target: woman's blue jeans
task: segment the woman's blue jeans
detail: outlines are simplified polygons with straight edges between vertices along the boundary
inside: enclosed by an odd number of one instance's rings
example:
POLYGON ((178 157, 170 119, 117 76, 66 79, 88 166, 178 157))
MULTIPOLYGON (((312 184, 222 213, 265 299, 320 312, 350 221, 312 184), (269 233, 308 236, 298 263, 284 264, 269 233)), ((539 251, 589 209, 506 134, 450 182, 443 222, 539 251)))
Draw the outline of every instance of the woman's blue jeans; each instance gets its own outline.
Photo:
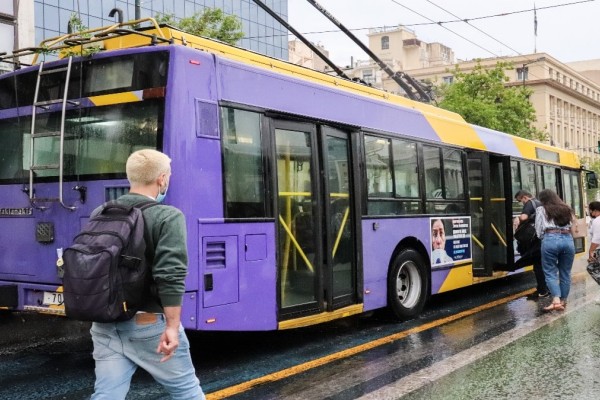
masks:
POLYGON ((553 233, 546 233, 543 238, 541 248, 542 262, 546 283, 552 296, 566 300, 570 291, 571 277, 571 273, 575 252, 573 237, 569 234, 553 233))
POLYGON ((136 317, 128 321, 113 323, 93 323, 90 331, 94 345, 93 354, 96 374, 95 391, 91 398, 95 400, 103 399, 110 400, 125 399, 130 386, 131 379, 138 366, 145 370, 168 391, 172 399, 189 400, 187 399, 204 400, 205 397, 200 387, 191 358, 188 339, 183 329, 180 325, 179 336, 179 346, 171 359, 161 363, 162 354, 156 353, 160 337, 164 331, 166 323, 164 314, 156 314, 157 320, 152 323, 139 323, 136 317))

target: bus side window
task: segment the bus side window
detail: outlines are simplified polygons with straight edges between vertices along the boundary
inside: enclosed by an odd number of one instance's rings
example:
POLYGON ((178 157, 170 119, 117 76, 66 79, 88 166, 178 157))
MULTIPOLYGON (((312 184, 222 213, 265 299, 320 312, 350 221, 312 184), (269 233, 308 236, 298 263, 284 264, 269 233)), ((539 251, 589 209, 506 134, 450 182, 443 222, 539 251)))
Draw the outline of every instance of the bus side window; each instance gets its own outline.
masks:
POLYGON ((264 174, 264 169, 261 146, 261 131, 260 114, 247 111, 223 107, 221 108, 223 156, 225 199, 226 204, 225 208, 226 218, 255 218, 266 217, 266 208, 264 174))

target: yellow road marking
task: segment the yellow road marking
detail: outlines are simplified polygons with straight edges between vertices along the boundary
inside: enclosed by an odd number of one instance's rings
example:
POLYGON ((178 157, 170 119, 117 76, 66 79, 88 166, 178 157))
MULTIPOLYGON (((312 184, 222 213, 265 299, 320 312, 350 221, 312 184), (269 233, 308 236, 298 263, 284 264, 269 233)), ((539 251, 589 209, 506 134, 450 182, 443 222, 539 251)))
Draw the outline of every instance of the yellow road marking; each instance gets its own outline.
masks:
POLYGON ((229 387, 206 395, 207 400, 225 399, 230 396, 236 395, 249 390, 256 386, 267 383, 278 381, 289 377, 335 361, 343 359, 404 338, 412 334, 419 333, 450 322, 475 314, 479 312, 533 293, 536 289, 529 289, 518 293, 441 319, 440 319, 360 345, 338 352, 301 364, 229 387))

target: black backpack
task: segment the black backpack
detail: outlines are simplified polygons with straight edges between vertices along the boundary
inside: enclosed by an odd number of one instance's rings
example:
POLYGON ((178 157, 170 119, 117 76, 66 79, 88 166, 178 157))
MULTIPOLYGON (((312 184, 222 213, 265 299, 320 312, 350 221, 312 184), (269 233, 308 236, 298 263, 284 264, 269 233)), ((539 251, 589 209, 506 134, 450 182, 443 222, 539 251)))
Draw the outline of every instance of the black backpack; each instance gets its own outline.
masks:
POLYGON ((71 246, 66 249, 63 254, 64 268, 63 287, 65 310, 67 316, 76 320, 100 322, 112 322, 129 320, 134 316, 147 298, 152 280, 151 267, 146 259, 145 252, 144 225, 143 210, 158 204, 155 200, 141 203, 134 206, 128 206, 112 201, 104 204, 100 212, 92 216, 80 233, 76 235, 71 246))
MULTIPOLYGON (((535 218, 536 214, 534 211, 527 220, 521 221, 514 233, 514 237, 517 241, 517 251, 523 256, 529 252, 539 252, 541 248, 541 241, 537 236, 535 225, 535 218)), ((533 204, 535 210, 542 204, 536 199, 531 200, 533 204)))

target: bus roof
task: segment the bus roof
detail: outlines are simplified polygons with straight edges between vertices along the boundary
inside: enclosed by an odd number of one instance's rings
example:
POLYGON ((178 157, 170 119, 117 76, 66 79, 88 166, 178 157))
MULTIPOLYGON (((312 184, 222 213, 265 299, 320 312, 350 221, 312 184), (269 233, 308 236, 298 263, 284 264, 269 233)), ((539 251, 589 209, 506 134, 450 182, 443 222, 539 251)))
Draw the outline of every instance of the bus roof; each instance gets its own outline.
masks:
POLYGON ((3 58, 15 58, 33 54, 35 64, 38 54, 50 51, 59 51, 61 56, 67 56, 75 53, 83 48, 94 46, 100 51, 106 51, 155 45, 181 45, 212 53, 222 57, 307 81, 375 99, 414 110, 424 116, 443 142, 473 149, 491 151, 501 154, 520 154, 523 158, 541 161, 580 169, 580 163, 576 153, 516 136, 467 123, 459 114, 361 84, 230 45, 219 41, 189 34, 168 25, 158 25, 154 19, 148 18, 69 34, 45 40, 39 47, 17 50, 11 55, 3 58), (142 23, 150 23, 149 27, 130 29, 142 23))

